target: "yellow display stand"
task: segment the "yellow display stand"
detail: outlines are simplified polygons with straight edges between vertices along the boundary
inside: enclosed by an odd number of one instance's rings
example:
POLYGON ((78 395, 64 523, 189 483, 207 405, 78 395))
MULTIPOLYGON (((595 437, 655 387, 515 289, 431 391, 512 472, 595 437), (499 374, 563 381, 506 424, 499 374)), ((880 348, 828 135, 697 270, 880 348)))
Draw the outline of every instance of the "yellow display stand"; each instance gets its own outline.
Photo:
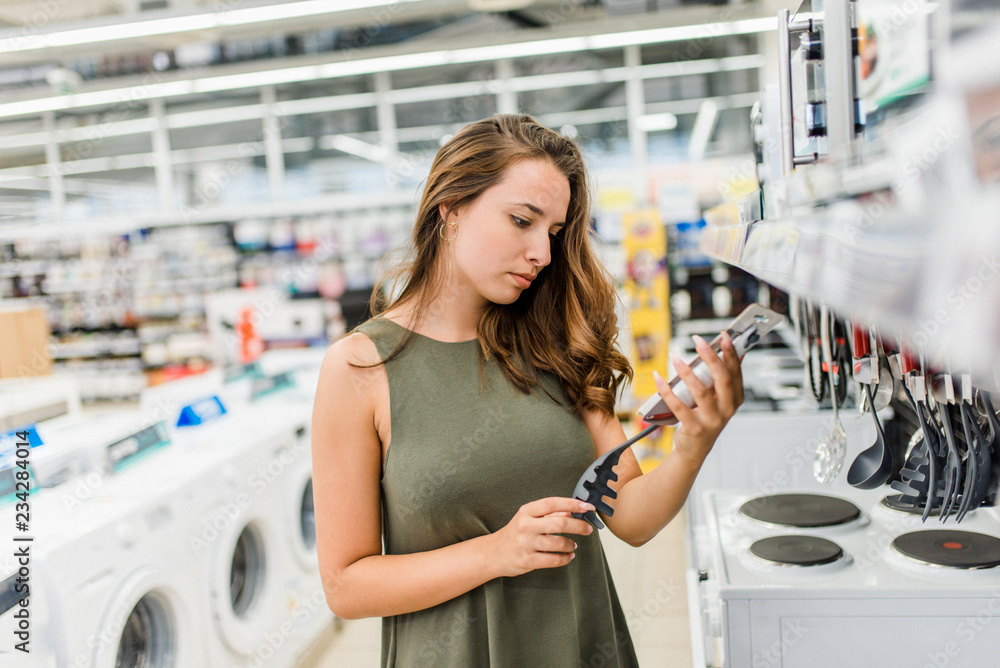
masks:
MULTIPOLYGON (((639 402, 657 391, 652 373, 654 369, 667 377, 668 350, 671 337, 669 303, 669 281, 667 269, 667 247, 666 230, 656 209, 643 209, 625 213, 622 220, 627 267, 625 290, 632 334, 632 362, 634 370, 633 392, 639 402)), ((633 446, 633 450, 644 472, 654 468, 672 448, 673 428, 669 427, 633 446)))

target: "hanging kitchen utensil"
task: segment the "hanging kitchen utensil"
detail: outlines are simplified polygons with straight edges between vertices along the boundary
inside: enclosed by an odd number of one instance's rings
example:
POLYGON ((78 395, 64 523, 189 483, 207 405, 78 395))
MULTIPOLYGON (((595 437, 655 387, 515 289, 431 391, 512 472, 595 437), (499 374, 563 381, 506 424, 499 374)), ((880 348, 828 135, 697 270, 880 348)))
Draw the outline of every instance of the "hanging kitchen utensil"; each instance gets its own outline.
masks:
POLYGON ((990 426, 992 447, 996 448, 1000 443, 1000 419, 994 409, 990 393, 984 390, 979 390, 979 394, 984 403, 984 411, 987 421, 990 426))
POLYGON ((825 397, 827 386, 827 379, 823 372, 823 356, 821 348, 820 327, 820 317, 815 308, 805 302, 806 306, 805 313, 805 321, 807 336, 807 351, 806 359, 811 391, 818 404, 822 404, 825 397))
POLYGON ((991 503, 995 503, 998 496, 998 487, 1000 487, 1000 419, 993 407, 992 401, 989 391, 979 390, 980 399, 984 402, 984 411, 989 429, 988 441, 991 452, 992 466, 991 481, 987 495, 987 500, 991 503))
POLYGON ((819 444, 814 457, 813 472, 816 480, 823 483, 832 481, 840 473, 846 453, 846 434, 839 419, 837 395, 831 345, 831 332, 829 311, 826 306, 821 306, 821 313, 820 334, 823 353, 827 364, 827 374, 833 411, 833 427, 829 439, 819 444))
POLYGON ((874 400, 870 384, 865 386, 867 400, 876 426, 876 442, 857 456, 848 471, 847 478, 847 483, 860 489, 873 489, 885 484, 890 478, 894 472, 894 458, 891 450, 887 445, 883 427, 873 406, 874 400))
POLYGON ((845 406, 846 402, 850 375, 849 371, 852 366, 851 351, 847 336, 847 328, 844 322, 836 318, 831 314, 830 318, 831 332, 831 357, 836 380, 835 387, 837 402, 840 406, 845 406))
POLYGON ((923 505, 922 521, 925 522, 937 504, 938 480, 937 451, 937 434, 928 423, 924 411, 924 404, 926 400, 925 379, 915 356, 903 349, 900 361, 903 380, 902 388, 907 399, 915 411, 920 427, 921 441, 915 445, 906 464, 900 472, 900 479, 891 483, 892 488, 903 493, 904 498, 912 500, 913 505, 918 506, 923 505), (917 398, 907 388, 911 382, 917 398))
POLYGON ((986 500, 992 483, 993 471, 989 440, 983 432, 974 416, 970 416, 970 425, 973 432, 973 437, 977 444, 975 449, 976 465, 976 476, 971 487, 969 509, 976 509, 986 500))
POLYGON ((970 509, 978 507, 978 502, 974 505, 977 485, 979 481, 980 452, 982 445, 977 434, 978 424, 974 429, 973 425, 975 421, 972 416, 971 389, 966 387, 963 382, 963 396, 959 406, 964 436, 967 446, 966 464, 963 479, 963 484, 961 500, 957 511, 956 522, 961 522, 970 509))
MULTIPOLYGON (((960 487, 961 465, 961 460, 954 432, 950 404, 949 400, 939 404, 940 418, 945 435, 946 457, 946 464, 944 470, 944 487, 940 519, 944 523, 955 507, 956 499, 960 487)), ((951 383, 951 375, 945 375, 945 382, 951 383)))
POLYGON ((895 393, 895 378, 890 368, 888 358, 883 355, 878 355, 877 370, 877 383, 874 394, 874 408, 877 412, 883 410, 890 404, 892 397, 895 393))
MULTIPOLYGON (((912 439, 912 446, 903 466, 899 473, 899 479, 891 481, 891 488, 901 493, 900 501, 908 504, 915 508, 927 509, 929 496, 929 490, 933 487, 930 477, 930 464, 933 460, 933 456, 929 452, 929 446, 928 437, 921 431, 916 431, 912 439)), ((932 482, 936 485, 936 480, 932 482)))
POLYGON ((852 326, 852 334, 851 341, 853 361, 852 372, 855 381, 860 384, 872 382, 872 361, 871 357, 870 330, 859 323, 855 322, 852 326))

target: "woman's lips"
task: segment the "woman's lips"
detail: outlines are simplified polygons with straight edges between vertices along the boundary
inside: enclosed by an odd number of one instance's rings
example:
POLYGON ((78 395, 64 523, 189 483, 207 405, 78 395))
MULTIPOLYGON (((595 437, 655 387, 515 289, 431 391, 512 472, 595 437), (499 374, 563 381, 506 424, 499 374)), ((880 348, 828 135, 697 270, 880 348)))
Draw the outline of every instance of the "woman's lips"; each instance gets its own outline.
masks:
POLYGON ((534 278, 534 276, 530 274, 518 274, 512 272, 511 274, 515 279, 518 285, 522 288, 526 288, 530 287, 531 283, 534 278))

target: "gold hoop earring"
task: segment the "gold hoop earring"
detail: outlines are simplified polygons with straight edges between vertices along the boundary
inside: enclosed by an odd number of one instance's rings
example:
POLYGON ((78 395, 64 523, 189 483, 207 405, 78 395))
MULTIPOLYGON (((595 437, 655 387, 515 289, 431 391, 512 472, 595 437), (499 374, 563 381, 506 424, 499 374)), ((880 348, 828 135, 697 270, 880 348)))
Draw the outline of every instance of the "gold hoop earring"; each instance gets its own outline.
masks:
POLYGON ((439 236, 444 240, 449 243, 457 238, 458 230, 456 222, 450 222, 448 223, 443 223, 439 228, 439 236), (450 226, 454 228, 454 234, 450 238, 445 235, 445 226, 450 226))

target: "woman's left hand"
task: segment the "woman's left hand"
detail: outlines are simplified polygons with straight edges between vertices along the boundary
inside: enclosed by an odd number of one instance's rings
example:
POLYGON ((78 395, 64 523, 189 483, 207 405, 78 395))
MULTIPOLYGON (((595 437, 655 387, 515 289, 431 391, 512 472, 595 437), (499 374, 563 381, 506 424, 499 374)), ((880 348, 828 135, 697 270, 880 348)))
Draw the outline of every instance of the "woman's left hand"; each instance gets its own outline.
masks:
POLYGON ((671 390, 668 383, 655 371, 654 377, 659 393, 682 424, 674 436, 674 452, 690 460, 692 464, 699 467, 713 446, 719 434, 743 402, 743 386, 740 362, 730 337, 722 333, 722 359, 701 337, 694 336, 697 352, 703 363, 707 365, 713 379, 713 387, 709 388, 695 376, 689 365, 678 359, 672 361, 677 372, 689 389, 695 401, 695 408, 689 408, 671 390))

